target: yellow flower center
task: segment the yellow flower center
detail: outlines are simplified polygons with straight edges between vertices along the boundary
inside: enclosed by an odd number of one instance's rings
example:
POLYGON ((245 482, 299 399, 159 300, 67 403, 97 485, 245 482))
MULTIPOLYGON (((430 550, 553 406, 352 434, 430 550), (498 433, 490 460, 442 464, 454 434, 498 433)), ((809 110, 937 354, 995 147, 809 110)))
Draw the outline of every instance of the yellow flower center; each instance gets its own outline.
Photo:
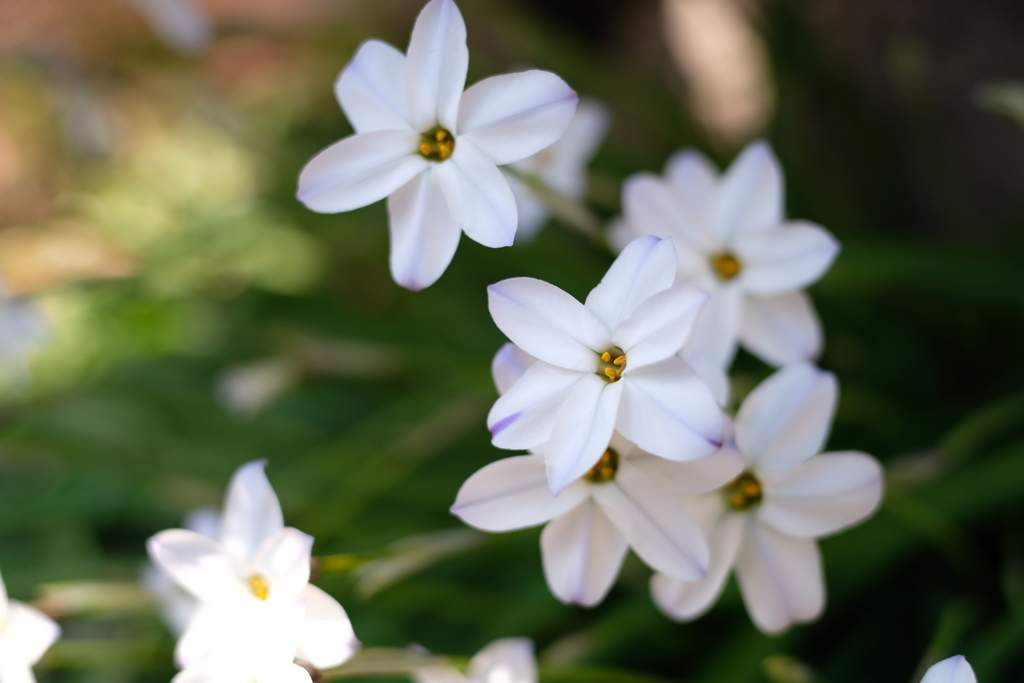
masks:
POLYGON ((257 598, 263 601, 267 600, 270 588, 269 583, 266 578, 257 574, 249 578, 249 585, 252 592, 257 598))
POLYGON ((592 483, 602 484, 612 481, 615 477, 619 464, 619 456, 615 450, 608 448, 598 461, 582 478, 592 483))
POLYGON ((598 366, 597 374, 605 379, 609 382, 613 382, 621 379, 624 370, 626 366, 626 357, 623 351, 617 347, 613 347, 599 355, 600 360, 598 366))
POLYGON ((727 281, 737 276, 742 271, 742 266, 739 260, 733 255, 729 253, 717 254, 710 259, 713 267, 721 279, 727 281))
POLYGON ((760 503, 763 497, 762 486, 756 477, 750 472, 745 472, 726 484, 723 490, 728 506, 734 510, 741 511, 748 510, 760 503))
POLYGON ((446 160, 452 156, 455 146, 455 137, 447 130, 439 126, 422 134, 419 151, 422 156, 431 161, 437 162, 446 160))

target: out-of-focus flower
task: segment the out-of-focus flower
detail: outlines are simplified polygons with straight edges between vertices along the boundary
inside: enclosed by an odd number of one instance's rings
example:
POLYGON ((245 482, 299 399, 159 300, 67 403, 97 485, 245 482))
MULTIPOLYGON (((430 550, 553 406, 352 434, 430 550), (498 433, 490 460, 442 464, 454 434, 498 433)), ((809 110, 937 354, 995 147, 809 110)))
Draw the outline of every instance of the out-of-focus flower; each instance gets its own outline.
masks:
POLYGON ((600 602, 611 588, 630 546, 650 567, 684 581, 706 577, 709 550, 703 534, 675 494, 700 493, 719 488, 741 472, 745 461, 734 451, 727 449, 692 462, 675 463, 645 453, 617 434, 594 468, 553 496, 547 485, 543 455, 516 456, 492 463, 473 475, 462 485, 451 511, 468 524, 487 531, 502 532, 548 523, 541 536, 544 572, 552 593, 564 602, 592 606, 600 602))
POLYGON ((0 374, 4 371, 12 371, 16 374, 26 372, 29 358, 41 346, 48 336, 48 325, 31 299, 11 296, 7 291, 6 285, 0 280, 0 374))
MULTIPOLYGON (((253 615, 232 625, 234 637, 229 641, 222 639, 222 647, 193 663, 172 679, 173 683, 311 683, 311 676, 305 668, 293 663, 298 646, 297 639, 303 619, 302 606, 296 603, 284 609, 261 615, 253 615)), ((220 637, 220 634, 210 633, 211 637, 220 637)))
POLYGON ((971 666, 961 654, 941 661, 929 668, 922 680, 921 683, 978 683, 975 674, 971 666))
POLYGON ((16 600, 9 600, 2 576, 0 576, 0 677, 4 683, 35 683, 32 668, 49 648, 60 637, 60 628, 54 621, 35 608, 16 600))
POLYGON ((812 223, 784 219, 783 178, 777 161, 768 143, 756 142, 747 147, 721 177, 707 159, 694 150, 684 150, 668 160, 664 179, 645 172, 629 178, 623 187, 623 218, 613 228, 611 239, 622 246, 638 235, 672 236, 679 253, 679 279, 697 284, 713 294, 694 330, 691 345, 713 352, 722 366, 729 366, 738 342, 775 367, 816 358, 821 348, 820 323, 804 288, 818 280, 829 268, 840 248, 829 232, 812 223))
POLYGON ((357 134, 326 148, 306 165, 299 178, 298 198, 314 212, 337 213, 363 207, 387 197, 391 236, 390 266, 395 282, 415 291, 433 284, 450 264, 462 232, 487 247, 511 246, 518 225, 515 198, 498 166, 522 160, 555 143, 571 125, 578 98, 562 79, 546 71, 532 71, 490 77, 463 91, 468 65, 465 24, 453 0, 430 0, 415 23, 407 55, 380 41, 366 41, 336 82, 337 98, 357 134))
POLYGON ((213 28, 202 7, 192 0, 130 0, 146 18, 157 35, 174 49, 187 54, 200 52, 208 46, 213 36, 213 28))
MULTIPOLYGON (((165 622, 175 635, 180 636, 188 626, 199 605, 197 598, 179 586, 169 574, 153 563, 147 563, 142 570, 142 584, 158 602, 165 622)), ((185 518, 183 527, 214 540, 220 537, 220 513, 213 508, 200 508, 193 511, 185 518)))
POLYGON ((223 405, 231 411, 246 415, 255 415, 277 398, 298 384, 302 375, 302 368, 290 357, 274 357, 249 364, 231 367, 219 377, 217 384, 217 395, 223 405))
POLYGON ((466 675, 451 667, 423 667, 416 670, 412 676, 414 683, 538 683, 538 674, 532 642, 528 639, 520 638, 508 638, 497 640, 487 645, 470 660, 466 675))
POLYGON ((746 470, 719 491, 684 499, 687 509, 707 533, 711 552, 707 579, 688 583, 660 573, 651 578, 654 602, 669 616, 686 621, 705 613, 717 599, 731 571, 735 569, 745 604, 756 626, 766 633, 778 633, 794 623, 815 620, 824 607, 824 580, 816 538, 833 534, 866 518, 876 509, 883 491, 882 469, 875 459, 858 451, 818 454, 827 438, 837 397, 836 378, 808 364, 796 364, 777 372, 748 395, 736 417, 734 446, 745 458, 746 470))
POLYGON ((707 294, 692 285, 675 285, 676 251, 671 240, 647 236, 633 241, 620 255, 583 305, 555 286, 530 278, 513 278, 489 287, 489 307, 496 324, 519 348, 537 359, 494 405, 487 419, 494 445, 510 449, 539 448, 545 455, 551 492, 556 493, 588 472, 604 454, 615 430, 647 452, 676 461, 697 459, 716 451, 724 438, 725 421, 709 388, 687 364, 675 355, 685 342, 707 294))
MULTIPOLYGON (((599 102, 591 100, 582 100, 578 106, 575 118, 566 132, 557 142, 526 159, 511 164, 511 168, 541 183, 572 201, 579 202, 585 198, 587 187, 586 165, 597 151, 606 134, 611 122, 611 116, 606 106, 599 102)), ((515 239, 520 243, 532 240, 550 217, 550 213, 542 199, 537 197, 522 180, 512 173, 503 171, 515 197, 518 211, 518 228, 515 239)))
POLYGON ((150 539, 147 546, 152 560, 201 603, 177 645, 176 655, 180 665, 191 668, 229 652, 243 651, 247 641, 259 643, 260 639, 246 638, 244 625, 290 618, 291 610, 299 609, 304 618, 299 625, 297 658, 321 669, 344 663, 359 647, 344 609, 329 595, 309 583, 312 537, 285 526, 279 502, 264 472, 264 461, 255 461, 242 466, 232 479, 222 517, 219 538, 215 540, 194 531, 178 529, 161 532, 150 539))

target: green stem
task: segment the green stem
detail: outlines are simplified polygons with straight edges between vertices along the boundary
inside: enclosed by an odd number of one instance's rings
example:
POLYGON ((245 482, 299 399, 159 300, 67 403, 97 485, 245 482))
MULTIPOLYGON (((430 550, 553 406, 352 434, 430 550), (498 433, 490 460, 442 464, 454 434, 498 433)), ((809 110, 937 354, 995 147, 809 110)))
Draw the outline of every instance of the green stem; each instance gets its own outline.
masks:
POLYGON ((574 202, 552 189, 536 176, 522 172, 510 166, 506 166, 502 168, 524 183, 533 194, 544 203, 548 210, 559 220, 602 247, 608 247, 603 230, 603 224, 599 217, 583 205, 574 202))

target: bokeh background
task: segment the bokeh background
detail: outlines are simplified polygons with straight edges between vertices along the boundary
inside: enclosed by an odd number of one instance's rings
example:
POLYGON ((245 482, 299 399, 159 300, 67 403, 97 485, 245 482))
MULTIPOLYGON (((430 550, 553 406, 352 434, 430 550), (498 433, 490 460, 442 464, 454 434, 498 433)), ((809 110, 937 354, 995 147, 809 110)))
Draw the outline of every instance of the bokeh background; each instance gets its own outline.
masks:
MULTIPOLYGON (((293 199, 298 171, 316 151, 351 132, 333 97, 331 83, 361 41, 376 36, 404 48, 421 0, 0 0, 0 272, 9 293, 37 305, 49 331, 26 366, 13 351, 0 374, 0 562, 10 593, 61 617, 66 636, 39 668, 40 681, 169 681, 173 640, 137 587, 147 538, 201 505, 218 505, 231 471, 245 461, 266 457, 289 523, 317 536, 316 555, 331 555, 319 584, 340 599, 365 646, 420 646, 466 657, 497 636, 529 636, 537 645, 545 683, 913 682, 938 657, 966 653, 984 683, 1024 679, 1024 121, 1024 5, 1005 0, 459 0, 469 28, 470 80, 523 67, 548 68, 613 111, 614 126, 591 168, 589 207, 604 220, 617 214, 621 180, 640 170, 658 170, 674 150, 695 145, 722 164, 757 136, 772 141, 786 171, 788 213, 829 227, 845 246, 833 270, 812 291, 827 333, 822 365, 840 377, 841 399, 830 448, 870 451, 887 465, 887 501, 872 521, 823 543, 830 604, 820 622, 769 638, 752 627, 733 584, 711 614, 691 625, 674 624, 656 612, 647 593, 648 570, 632 557, 604 605, 591 610, 559 605, 543 584, 536 529, 491 537, 468 532, 447 511, 461 482, 481 466, 505 454, 491 447, 483 419, 495 396, 488 364, 503 339, 486 312, 485 285, 507 276, 534 275, 583 297, 613 257, 570 226, 554 220, 532 244, 490 251, 466 239, 441 282, 419 294, 401 290, 388 276, 386 215, 382 204, 339 216, 312 215, 293 199)), ((733 381, 738 398, 770 372, 752 357, 740 356, 733 381)), ((15 324, 0 325, 0 352, 15 346, 15 324)))

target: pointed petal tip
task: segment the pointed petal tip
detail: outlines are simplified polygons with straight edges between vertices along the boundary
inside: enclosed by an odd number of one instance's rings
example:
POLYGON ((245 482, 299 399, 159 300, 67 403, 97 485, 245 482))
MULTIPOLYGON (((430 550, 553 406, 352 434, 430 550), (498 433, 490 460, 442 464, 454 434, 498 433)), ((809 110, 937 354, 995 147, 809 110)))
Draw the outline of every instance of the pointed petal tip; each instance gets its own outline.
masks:
POLYGON ((503 431, 521 417, 522 413, 517 412, 500 420, 493 425, 489 426, 489 429, 493 438, 498 436, 503 431))

